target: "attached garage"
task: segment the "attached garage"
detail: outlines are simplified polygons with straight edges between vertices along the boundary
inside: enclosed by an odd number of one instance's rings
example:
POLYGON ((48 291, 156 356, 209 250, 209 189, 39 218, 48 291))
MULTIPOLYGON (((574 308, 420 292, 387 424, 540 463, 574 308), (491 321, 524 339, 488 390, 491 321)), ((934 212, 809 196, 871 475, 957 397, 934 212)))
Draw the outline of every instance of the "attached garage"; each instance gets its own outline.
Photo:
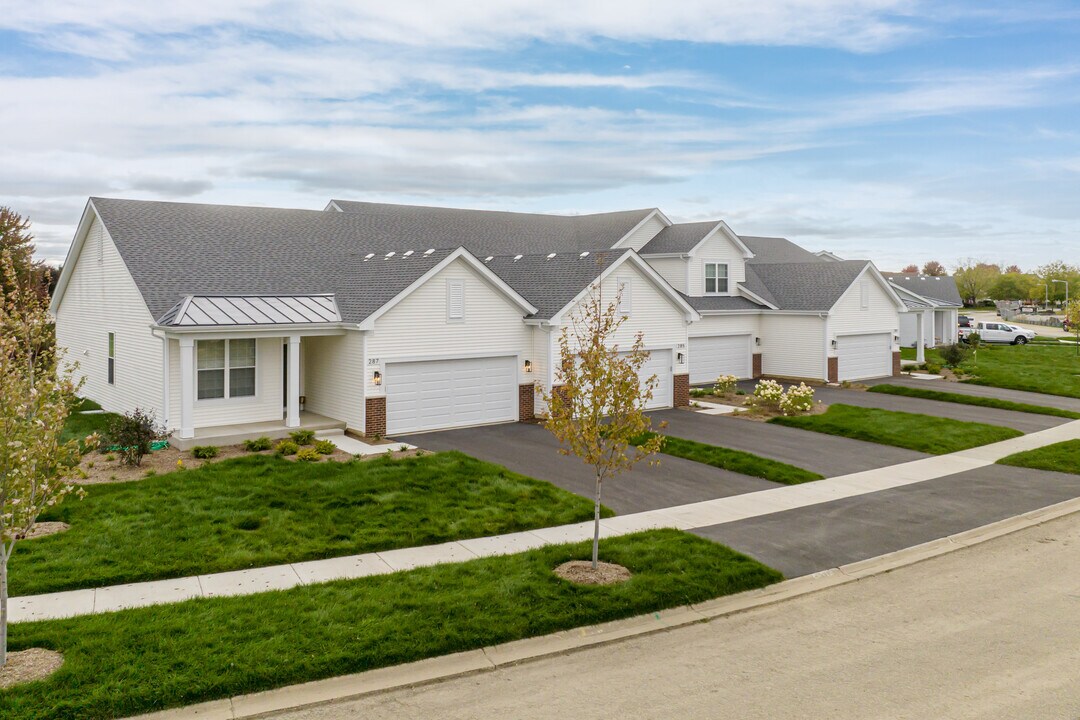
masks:
POLYGON ((871 334, 843 335, 837 337, 838 379, 842 381, 884 377, 892 375, 892 333, 875 333, 871 334))
POLYGON ((516 421, 518 417, 517 359, 513 356, 387 363, 385 377, 387 434, 391 435, 467 426, 516 421))
POLYGON ((689 338, 689 371, 691 384, 711 383, 722 375, 733 375, 739 378, 747 378, 752 376, 752 353, 751 348, 752 336, 748 334, 689 338))
POLYGON ((645 406, 649 409, 667 408, 673 406, 673 371, 671 350, 651 350, 650 356, 641 369, 639 374, 643 385, 648 378, 655 375, 657 379, 657 383, 653 390, 652 400, 645 406))

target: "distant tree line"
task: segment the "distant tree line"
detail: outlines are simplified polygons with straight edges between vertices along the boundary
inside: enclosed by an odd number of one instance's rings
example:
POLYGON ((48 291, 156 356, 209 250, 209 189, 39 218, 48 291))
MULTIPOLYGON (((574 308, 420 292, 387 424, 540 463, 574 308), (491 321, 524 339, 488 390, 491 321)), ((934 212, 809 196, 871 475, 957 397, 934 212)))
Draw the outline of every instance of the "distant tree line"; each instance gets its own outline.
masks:
MULTIPOLYGON (((1016 263, 1006 266, 969 259, 956 263, 953 269, 953 276, 965 304, 971 306, 984 299, 1017 301, 1058 304, 1063 303, 1066 297, 1065 283, 1068 283, 1068 298, 1080 297, 1080 266, 1072 265, 1059 260, 1042 265, 1030 272, 1024 272, 1016 263)), ((933 276, 943 276, 947 274, 945 265, 933 259, 922 266, 921 274, 933 276)), ((901 272, 917 275, 920 271, 918 264, 908 264, 901 272)))

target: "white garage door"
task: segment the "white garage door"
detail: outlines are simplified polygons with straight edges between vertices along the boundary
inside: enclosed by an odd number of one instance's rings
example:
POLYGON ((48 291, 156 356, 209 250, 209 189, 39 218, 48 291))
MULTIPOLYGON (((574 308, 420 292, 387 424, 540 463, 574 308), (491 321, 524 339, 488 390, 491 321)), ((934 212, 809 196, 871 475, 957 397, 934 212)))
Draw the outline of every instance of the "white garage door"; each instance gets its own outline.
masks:
POLYGON ((514 357, 483 358, 396 363, 388 363, 385 375, 387 426, 387 435, 518 420, 518 404, 517 365, 514 357))
POLYGON ((739 378, 747 378, 752 375, 750 346, 751 335, 740 335, 689 338, 689 365, 690 383, 695 384, 714 382, 720 375, 733 375, 739 378))
POLYGON ((840 336, 837 339, 838 370, 838 380, 854 380, 890 376, 892 372, 892 337, 890 333, 840 336))
POLYGON ((673 381, 672 358, 670 350, 652 350, 648 359, 640 370, 639 374, 643 387, 646 380, 654 374, 657 378, 657 383, 653 390, 653 397, 646 406, 649 410, 673 406, 673 381))

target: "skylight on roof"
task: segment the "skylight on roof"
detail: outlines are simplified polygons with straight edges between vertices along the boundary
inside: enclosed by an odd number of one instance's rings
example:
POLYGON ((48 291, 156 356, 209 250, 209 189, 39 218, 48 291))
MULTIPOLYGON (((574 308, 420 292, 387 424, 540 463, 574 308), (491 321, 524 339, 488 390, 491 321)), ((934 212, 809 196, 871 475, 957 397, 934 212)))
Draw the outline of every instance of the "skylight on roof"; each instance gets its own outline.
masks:
POLYGON ((579 256, 580 258, 584 258, 588 256, 589 255, 589 251, 583 251, 579 256))
POLYGON ((424 253, 425 256, 429 255, 433 253, 435 249, 433 248, 426 250, 424 253))
POLYGON ((403 257, 408 257, 414 254, 414 250, 410 250, 403 253, 403 257))
POLYGON ((524 256, 520 254, 514 256, 513 261, 516 262, 522 258, 524 256))
POLYGON ((552 259, 556 257, 556 253, 551 253, 547 255, 547 259, 552 259))
POLYGON ((385 259, 387 259, 391 258, 396 254, 395 251, 390 251, 385 255, 385 259))

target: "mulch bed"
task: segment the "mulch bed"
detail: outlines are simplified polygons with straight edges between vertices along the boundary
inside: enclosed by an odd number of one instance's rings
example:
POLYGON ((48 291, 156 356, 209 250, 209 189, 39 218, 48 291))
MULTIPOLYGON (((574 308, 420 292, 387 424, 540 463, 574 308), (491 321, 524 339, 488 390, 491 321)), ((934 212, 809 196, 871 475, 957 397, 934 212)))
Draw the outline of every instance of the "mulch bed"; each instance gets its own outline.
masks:
POLYGON ((41 648, 32 648, 25 650, 8 653, 6 664, 0 668, 0 689, 10 688, 16 685, 46 678, 58 670, 63 663, 63 656, 57 652, 41 648))
POLYGON ((619 583, 630 579, 631 575, 630 571, 621 565, 599 561, 597 568, 593 570, 591 561, 573 560, 562 564, 554 569, 556 575, 570 582, 586 585, 610 585, 619 583))

